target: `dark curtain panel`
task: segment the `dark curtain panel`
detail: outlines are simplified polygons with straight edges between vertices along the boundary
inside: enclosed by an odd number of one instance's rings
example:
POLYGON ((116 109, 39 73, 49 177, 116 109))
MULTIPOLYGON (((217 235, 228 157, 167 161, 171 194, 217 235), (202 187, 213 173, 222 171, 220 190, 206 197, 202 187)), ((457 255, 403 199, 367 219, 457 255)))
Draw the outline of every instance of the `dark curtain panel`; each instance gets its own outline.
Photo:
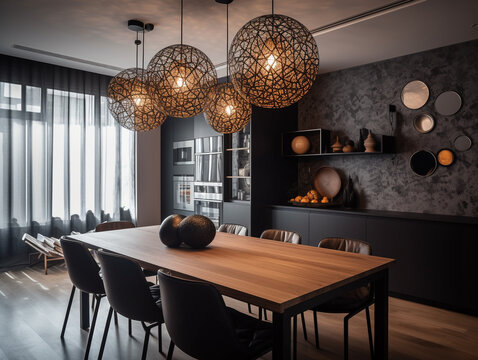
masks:
POLYGON ((33 251, 22 242, 21 237, 26 232, 34 236, 38 234, 57 237, 72 231, 85 232, 91 230, 100 222, 119 219, 135 221, 135 133, 120 127, 107 111, 106 89, 111 77, 22 59, 0 55, 0 270, 31 262, 28 255, 33 251))

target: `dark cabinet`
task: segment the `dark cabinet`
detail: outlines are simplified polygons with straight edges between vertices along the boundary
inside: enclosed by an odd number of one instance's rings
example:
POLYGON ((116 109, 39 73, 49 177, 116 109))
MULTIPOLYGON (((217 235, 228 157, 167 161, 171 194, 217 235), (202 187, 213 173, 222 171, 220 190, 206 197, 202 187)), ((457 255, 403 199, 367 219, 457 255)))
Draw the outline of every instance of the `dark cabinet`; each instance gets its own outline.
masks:
POLYGON ((251 227, 250 204, 246 202, 223 202, 223 219, 222 223, 228 223, 239 224, 248 227, 248 232, 250 235, 251 227))
POLYGON ((266 211, 267 217, 268 228, 278 229, 292 231, 299 233, 302 237, 302 244, 309 245, 309 218, 306 212, 291 210, 273 209, 269 209, 266 211))
POLYGON ((366 221, 364 217, 360 217, 349 215, 338 215, 325 213, 321 214, 314 213, 310 213, 309 241, 309 245, 313 246, 317 246, 321 239, 328 237, 340 237, 356 239, 366 239, 366 221))
POLYGON ((454 235, 453 226, 437 222, 430 222, 409 220, 370 218, 367 222, 367 241, 371 243, 374 255, 394 258, 397 260, 390 270, 390 291, 401 294, 443 304, 449 304, 454 302, 455 295, 453 290, 454 286, 456 254, 455 247, 451 244, 461 242, 454 235))
POLYGON ((373 211, 319 210, 286 206, 268 206, 265 212, 263 229, 270 227, 298 232, 304 237, 303 245, 317 246, 321 239, 327 237, 343 237, 367 241, 372 245, 373 255, 397 259, 390 270, 390 290, 393 295, 471 314, 478 315, 478 297, 476 255, 478 251, 478 221, 471 219, 464 220, 459 218, 418 214, 373 211))

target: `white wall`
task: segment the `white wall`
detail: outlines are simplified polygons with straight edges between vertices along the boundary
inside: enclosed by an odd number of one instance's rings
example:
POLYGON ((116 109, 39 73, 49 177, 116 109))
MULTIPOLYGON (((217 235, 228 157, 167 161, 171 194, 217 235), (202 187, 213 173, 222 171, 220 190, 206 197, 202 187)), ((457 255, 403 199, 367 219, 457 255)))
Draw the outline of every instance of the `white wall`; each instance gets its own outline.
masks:
POLYGON ((136 173, 137 185, 137 225, 141 226, 156 225, 161 223, 161 128, 144 133, 140 132, 137 133, 137 168, 136 173))

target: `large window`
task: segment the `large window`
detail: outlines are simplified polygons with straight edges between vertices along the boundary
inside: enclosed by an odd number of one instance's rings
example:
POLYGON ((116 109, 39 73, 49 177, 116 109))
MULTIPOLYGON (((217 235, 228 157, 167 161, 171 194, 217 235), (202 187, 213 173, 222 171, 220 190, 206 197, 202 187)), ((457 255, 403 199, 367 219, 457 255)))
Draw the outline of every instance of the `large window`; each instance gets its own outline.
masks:
POLYGON ((19 238, 25 232, 57 236, 72 231, 88 231, 98 223, 106 220, 123 219, 135 221, 135 134, 119 126, 108 111, 105 93, 108 78, 93 74, 91 80, 86 72, 83 81, 77 83, 74 91, 62 81, 60 86, 34 86, 30 84, 0 81, 0 201, 0 260, 18 252, 18 243, 25 253, 19 238), (75 90, 82 87, 82 91, 75 90))

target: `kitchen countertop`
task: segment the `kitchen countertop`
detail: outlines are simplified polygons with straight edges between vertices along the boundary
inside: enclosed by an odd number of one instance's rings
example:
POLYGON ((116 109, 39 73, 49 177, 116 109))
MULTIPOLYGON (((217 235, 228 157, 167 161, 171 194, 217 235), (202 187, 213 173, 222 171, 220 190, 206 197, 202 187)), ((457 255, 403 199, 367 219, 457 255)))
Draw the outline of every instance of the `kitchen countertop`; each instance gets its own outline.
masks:
POLYGON ((350 215, 376 217, 385 217, 399 219, 406 219, 426 221, 431 221, 446 222, 467 224, 474 225, 478 225, 478 217, 455 216, 451 215, 443 215, 424 213, 403 212, 382 210, 356 209, 340 207, 318 208, 301 206, 278 204, 272 204, 267 206, 269 207, 286 210, 303 211, 314 213, 321 213, 332 214, 336 213, 350 215))

